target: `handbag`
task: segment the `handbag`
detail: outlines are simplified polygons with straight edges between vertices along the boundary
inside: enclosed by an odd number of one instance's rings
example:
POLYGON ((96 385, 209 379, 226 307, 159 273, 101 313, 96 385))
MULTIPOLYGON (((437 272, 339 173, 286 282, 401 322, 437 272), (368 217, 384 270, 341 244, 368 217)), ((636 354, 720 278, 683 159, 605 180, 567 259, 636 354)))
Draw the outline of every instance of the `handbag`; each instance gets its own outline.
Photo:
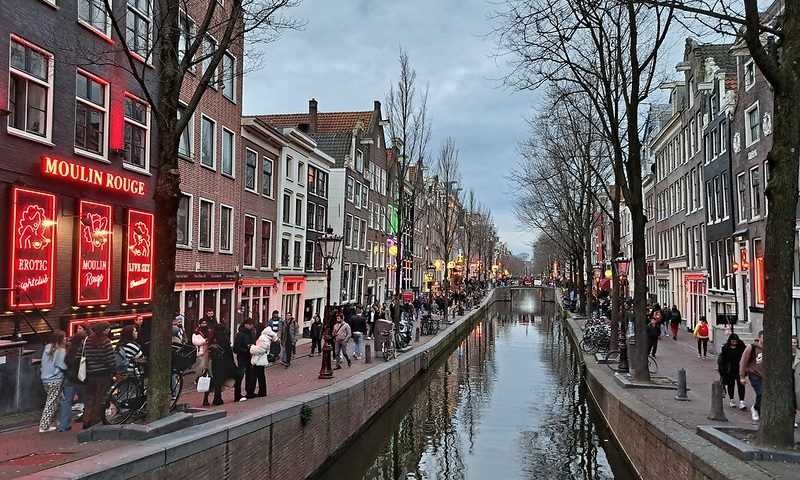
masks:
POLYGON ((88 340, 88 336, 83 343, 81 357, 79 362, 79 366, 77 374, 77 378, 82 382, 86 380, 87 374, 86 360, 85 351, 86 341, 88 340))
POLYGON ((206 372, 204 376, 198 377, 196 391, 200 393, 205 393, 210 391, 211 378, 206 372))

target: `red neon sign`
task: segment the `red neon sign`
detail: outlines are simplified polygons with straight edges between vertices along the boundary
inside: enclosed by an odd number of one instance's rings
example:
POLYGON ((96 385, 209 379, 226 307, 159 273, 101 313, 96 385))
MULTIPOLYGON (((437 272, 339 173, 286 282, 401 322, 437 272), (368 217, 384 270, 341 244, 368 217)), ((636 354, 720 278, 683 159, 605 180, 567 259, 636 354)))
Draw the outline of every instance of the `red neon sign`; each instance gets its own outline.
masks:
POLYGON ((143 181, 113 173, 103 171, 96 168, 46 156, 42 156, 42 172, 47 175, 59 178, 71 180, 82 184, 94 186, 121 193, 125 193, 140 196, 145 196, 146 192, 146 186, 143 181))
POLYGON ((54 304, 55 247, 56 241, 56 199, 55 195, 15 186, 12 193, 12 238, 11 285, 20 289, 10 292, 9 303, 10 307, 48 307, 54 304))
POLYGON ((128 302, 148 301, 152 300, 153 292, 154 224, 154 214, 129 208, 127 218, 127 247, 125 285, 125 297, 128 302))
POLYGON ((111 301, 111 288, 110 280, 111 276, 112 226, 112 206, 85 200, 81 200, 79 206, 79 222, 76 222, 78 233, 78 250, 76 274, 76 296, 78 305, 106 304, 111 301))

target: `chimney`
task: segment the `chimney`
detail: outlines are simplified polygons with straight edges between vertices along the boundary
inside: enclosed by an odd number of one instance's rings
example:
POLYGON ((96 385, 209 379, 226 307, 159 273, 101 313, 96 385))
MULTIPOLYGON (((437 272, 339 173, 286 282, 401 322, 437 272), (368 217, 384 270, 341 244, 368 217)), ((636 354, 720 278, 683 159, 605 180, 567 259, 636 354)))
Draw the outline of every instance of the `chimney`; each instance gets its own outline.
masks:
POLYGON ((380 113, 381 111, 381 102, 377 100, 375 100, 374 103, 374 112, 376 112, 380 113))
POLYGON ((318 103, 313 97, 309 102, 309 120, 308 133, 316 133, 317 129, 318 122, 317 118, 318 108, 318 103))

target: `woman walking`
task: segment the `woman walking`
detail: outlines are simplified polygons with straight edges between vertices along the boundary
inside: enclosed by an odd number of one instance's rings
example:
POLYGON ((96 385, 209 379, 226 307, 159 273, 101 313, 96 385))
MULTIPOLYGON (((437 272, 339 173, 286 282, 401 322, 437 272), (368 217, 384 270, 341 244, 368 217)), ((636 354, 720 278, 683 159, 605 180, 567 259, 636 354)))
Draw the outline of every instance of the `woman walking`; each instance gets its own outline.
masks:
POLYGON ((670 327, 673 339, 673 340, 677 340, 678 331, 682 322, 681 314, 676 305, 673 305, 672 307, 670 319, 670 327))
POLYGON ((85 383, 78 378, 78 372, 82 350, 87 337, 84 329, 79 328, 70 340, 66 355, 65 361, 67 368, 64 374, 63 398, 59 415, 58 426, 59 431, 66 431, 71 430, 73 403, 76 394, 81 403, 85 397, 85 383))
POLYGON ((738 388, 738 396, 739 402, 737 407, 741 410, 746 410, 745 399, 745 386, 739 380, 739 367, 742 355, 745 349, 745 345, 736 334, 731 334, 726 342, 721 348, 720 354, 718 358, 718 369, 721 379, 722 384, 726 387, 728 394, 730 407, 736 407, 736 403, 734 399, 734 387, 738 388))
POLYGON ((320 356, 322 352, 322 346, 323 326, 320 318, 318 313, 314 313, 313 320, 310 328, 311 346, 311 350, 309 356, 313 356, 315 352, 320 356))
POLYGON ((110 324, 101 321, 92 325, 92 333, 87 339, 83 353, 86 359, 86 377, 85 381, 86 391, 86 402, 84 412, 83 428, 87 429, 100 422, 102 417, 103 403, 110 386, 115 367, 114 351, 108 335, 110 331, 110 324))
POLYGON ((699 322, 696 326, 693 333, 697 340, 698 358, 706 359, 707 355, 708 343, 710 335, 710 329, 705 316, 701 316, 699 322))
MULTIPOLYGON (((209 347, 208 352, 210 364, 210 370, 212 378, 211 383, 214 392, 213 405, 221 405, 224 403, 222 397, 222 390, 226 385, 230 379, 234 379, 234 388, 238 382, 240 388, 242 378, 234 362, 232 348, 229 339, 229 331, 221 326, 213 330, 213 341, 209 347)), ((208 406, 208 392, 205 393, 203 405, 208 406)))
POLYGON ((58 428, 52 425, 52 421, 57 411, 57 405, 61 392, 64 375, 64 371, 68 370, 65 361, 66 352, 65 346, 65 332, 57 330, 53 332, 52 341, 44 347, 41 365, 41 378, 46 394, 46 399, 39 426, 39 433, 54 431, 58 428))
POLYGON ((278 336, 271 328, 267 326, 261 332, 254 345, 250 348, 251 358, 256 385, 258 389, 254 396, 259 397, 263 397, 267 395, 267 388, 265 372, 265 368, 269 363, 269 354, 271 343, 279 340, 278 336))

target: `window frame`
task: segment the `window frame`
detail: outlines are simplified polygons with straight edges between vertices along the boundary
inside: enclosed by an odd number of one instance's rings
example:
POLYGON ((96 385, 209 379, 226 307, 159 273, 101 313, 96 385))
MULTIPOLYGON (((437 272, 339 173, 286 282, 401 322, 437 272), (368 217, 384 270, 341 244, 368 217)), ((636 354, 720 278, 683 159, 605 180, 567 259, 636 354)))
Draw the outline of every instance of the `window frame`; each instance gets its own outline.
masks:
POLYGON ((131 0, 126 0, 125 31, 126 44, 128 48, 128 53, 137 59, 149 65, 151 65, 153 51, 153 35, 154 9, 153 0, 147 0, 149 15, 145 16, 138 7, 130 5, 131 0), (134 15, 146 19, 148 25, 147 34, 147 55, 145 56, 136 51, 131 49, 131 43, 128 38, 129 30, 128 20, 132 10, 133 10, 134 15))
POLYGON ((245 159, 244 165, 245 169, 243 181, 244 190, 258 195, 258 169, 259 163, 258 161, 260 156, 258 151, 253 149, 249 147, 245 147, 245 159), (248 185, 248 177, 247 173, 249 168, 249 161, 251 152, 255 157, 255 164, 253 167, 253 185, 251 189, 248 185))
POLYGON ((236 178, 236 136, 235 132, 222 125, 221 132, 221 150, 220 169, 220 173, 225 176, 234 179, 236 178), (225 173, 225 138, 226 132, 230 134, 231 144, 230 148, 231 160, 230 173, 225 173))
POLYGON ((261 249, 259 251, 260 255, 259 266, 260 270, 272 270, 272 243, 271 243, 273 236, 273 222, 267 219, 261 218, 261 235, 260 237, 261 241, 260 245, 261 249), (264 266, 263 259, 264 240, 265 238, 264 234, 265 230, 264 228, 265 224, 269 226, 266 231, 270 234, 266 237, 268 240, 267 245, 266 258, 267 264, 264 266))
MULTIPOLYGON (((187 220, 186 229, 187 243, 184 244, 178 243, 176 236, 176 248, 183 249, 187 249, 191 250, 193 247, 193 206, 194 195, 190 193, 181 192, 182 196, 188 198, 187 220)), ((177 230, 177 215, 176 217, 176 232, 177 230)))
POLYGON ((296 195, 294 199, 294 226, 302 229, 304 221, 303 209, 304 197, 300 195, 296 195))
POLYGON ((198 206, 198 251, 209 252, 213 252, 214 250, 215 222, 216 216, 216 203, 212 200, 201 197, 199 197, 198 206), (202 234, 201 236, 202 229, 201 224, 203 207, 203 203, 209 204, 211 205, 211 209, 209 217, 210 229, 208 237, 210 242, 210 246, 202 246, 202 234))
POLYGON ((7 133, 19 137, 52 146, 53 97, 54 83, 54 54, 17 35, 11 33, 8 50, 9 60, 9 66, 8 70, 9 80, 6 93, 8 110, 11 111, 12 96, 10 92, 12 75, 16 75, 25 79, 26 82, 33 82, 46 89, 45 136, 27 131, 27 112, 28 106, 27 87, 26 85, 25 128, 19 129, 11 125, 10 115, 7 119, 7 133), (42 55, 47 60, 47 81, 43 80, 12 66, 10 60, 12 43, 17 43, 42 55))
POLYGON ((755 85, 756 81, 755 65, 754 61, 751 57, 750 59, 744 62, 743 69, 743 76, 745 91, 748 91, 755 85), (751 77, 752 81, 748 82, 748 67, 750 67, 751 77))
POLYGON ((262 156, 261 173, 260 172, 262 184, 261 193, 262 197, 274 199, 274 190, 273 186, 274 170, 274 161, 266 156, 262 156), (264 167, 268 162, 270 166, 269 182, 265 182, 264 171, 264 167), (264 188, 267 184, 269 188, 269 193, 264 193, 264 188))
MULTIPOLYGON (((143 173, 150 174, 151 158, 150 156, 151 152, 150 148, 151 140, 151 107, 148 102, 129 92, 125 92, 124 97, 145 106, 145 116, 146 124, 144 125, 135 120, 128 118, 123 112, 123 124, 126 126, 130 123, 145 130, 145 166, 141 167, 128 163, 123 158, 123 168, 143 173)), ((131 152, 125 152, 129 154, 131 152)))
POLYGON ((760 165, 754 165, 748 169, 748 184, 750 200, 750 221, 758 219, 763 215, 761 197, 763 194, 763 189, 761 185, 761 180, 760 165), (756 212, 755 208, 756 202, 758 205, 758 211, 756 212), (754 176, 752 173, 756 171, 754 176))
MULTIPOLYGON (((80 148, 76 145, 77 137, 73 128, 73 149, 75 154, 108 163, 109 143, 110 92, 110 83, 94 74, 81 68, 76 68, 76 83, 77 81, 77 76, 81 75, 94 82, 103 85, 104 106, 100 106, 86 99, 79 97, 75 91, 75 109, 73 112, 73 119, 76 120, 77 110, 78 103, 84 104, 87 108, 102 111, 104 119, 103 118, 102 150, 101 154, 80 148)), ((77 127, 77 120, 74 125, 77 127)))
POLYGON ((253 270, 257 269, 256 262, 256 235, 258 218, 254 215, 245 213, 243 217, 242 238, 243 243, 242 246, 242 268, 253 270), (248 236, 247 229, 247 224, 248 220, 252 220, 253 227, 252 244, 250 251, 250 259, 247 258, 247 251, 246 244, 248 236))
POLYGON ((744 111, 745 131, 745 148, 747 148, 758 143, 762 135, 761 115, 759 101, 757 100, 744 111), (750 122, 750 115, 752 111, 757 111, 758 123, 758 138, 755 139, 751 138, 752 126, 750 122))
POLYGON ((217 170, 217 140, 216 136, 217 130, 217 121, 205 114, 201 114, 200 149, 201 147, 199 163, 203 167, 216 172, 217 170), (204 135, 204 120, 210 121, 213 127, 212 132, 212 165, 207 165, 204 161, 203 143, 204 135))
POLYGON ((222 82, 220 90, 223 97, 235 104, 237 103, 237 81, 236 68, 238 60, 236 56, 226 50, 220 63, 221 74, 219 76, 222 82), (225 61, 227 58, 231 58, 232 70, 231 76, 232 92, 232 96, 228 96, 226 93, 226 80, 225 61))
MULTIPOLYGON (((194 161, 194 138, 195 114, 193 113, 187 123, 186 128, 181 134, 179 138, 178 153, 179 158, 182 158, 189 161, 194 161), (187 134, 189 153, 185 153, 181 152, 181 145, 184 132, 187 134)), ((186 109, 186 104, 183 102, 179 102, 178 111, 179 119, 181 114, 182 116, 181 109, 186 109)))
POLYGON ((219 207, 219 219, 220 223, 219 236, 219 252, 225 254, 233 254, 234 226, 235 212, 234 207, 220 202, 219 207), (228 240, 228 248, 223 248, 223 224, 222 220, 224 211, 229 211, 228 240))
POLYGON ((747 215, 749 208, 745 201, 748 194, 749 188, 746 177, 746 172, 739 172, 736 177, 737 181, 736 183, 737 191, 737 215, 738 213, 737 225, 748 221, 747 215))
MULTIPOLYGON (((202 71, 199 76, 203 77, 210 66, 210 63, 214 54, 219 47, 219 42, 210 34, 206 33, 201 43, 202 59, 200 63, 202 71), (207 52, 206 46, 207 42, 213 45, 214 52, 207 52)), ((208 80, 208 86, 214 90, 218 90, 219 84, 219 72, 215 69, 208 80)))
POLYGON ((78 0, 77 9, 77 22, 84 27, 93 33, 98 35, 105 40, 114 43, 111 37, 112 23, 109 18, 110 17, 109 13, 105 7, 103 0, 78 0), (81 18, 81 3, 87 3, 89 8, 94 7, 100 9, 105 16, 105 30, 100 29, 91 23, 91 21, 81 18))
POLYGON ((288 190, 284 190, 283 195, 282 207, 281 216, 281 220, 283 225, 291 225, 292 218, 291 213, 293 193, 288 190))

